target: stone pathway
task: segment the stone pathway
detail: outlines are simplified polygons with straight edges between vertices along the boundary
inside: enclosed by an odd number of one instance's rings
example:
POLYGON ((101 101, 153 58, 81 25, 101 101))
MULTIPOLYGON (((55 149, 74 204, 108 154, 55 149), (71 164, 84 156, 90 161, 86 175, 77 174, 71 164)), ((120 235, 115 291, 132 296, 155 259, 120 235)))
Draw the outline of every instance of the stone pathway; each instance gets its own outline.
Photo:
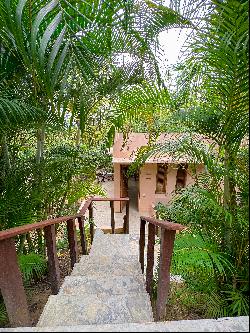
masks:
MULTIPOLYGON (((145 288, 145 278, 142 274, 138 260, 138 250, 139 228, 140 223, 139 214, 135 206, 131 202, 130 217, 130 235, 118 234, 104 234, 100 229, 96 230, 90 254, 82 256, 79 262, 75 264, 71 275, 66 277, 58 294, 50 296, 36 327, 24 327, 5 329, 0 328, 0 332, 248 332, 249 324, 249 316, 242 317, 196 320, 186 320, 167 322, 154 322, 150 300, 145 288)), ((94 216, 96 225, 100 228, 110 224, 110 210, 106 203, 98 202, 94 216)), ((102 185, 107 190, 108 196, 113 197, 112 182, 107 182, 102 185)), ((124 212, 116 215, 117 226, 122 226, 124 212)))
MULTIPOLYGON (((139 235, 140 229, 140 215, 137 209, 136 204, 136 197, 135 182, 131 180, 131 184, 129 186, 130 190, 129 194, 130 200, 130 213, 129 211, 130 221, 129 225, 130 227, 130 233, 132 234, 139 235)), ((108 227, 110 228, 110 218, 111 214, 109 202, 94 202, 94 222, 97 228, 101 228, 108 227)), ((108 197, 114 197, 114 181, 109 181, 101 183, 103 188, 106 192, 108 197)), ((115 222, 116 227, 123 227, 123 217, 125 214, 125 207, 122 213, 115 213, 115 222)))
POLYGON ((198 320, 186 320, 166 322, 153 322, 153 316, 149 297, 145 288, 145 281, 140 268, 137 249, 133 246, 134 242, 130 235, 118 234, 105 234, 97 228, 89 255, 82 256, 79 262, 75 264, 71 275, 66 278, 58 294, 50 296, 36 327, 0 328, 0 332, 127 332, 248 332, 249 316, 240 317, 198 320))
POLYGON ((75 265, 70 276, 66 278, 60 290, 58 295, 50 296, 37 325, 39 327, 53 327, 60 326, 110 324, 132 323, 153 322, 153 316, 149 296, 146 291, 144 279, 141 272, 137 254, 130 245, 130 240, 129 235, 112 234, 105 234, 97 228, 89 256, 81 256, 80 262, 75 265))
MULTIPOLYGON (((137 207, 137 188, 138 184, 132 179, 129 179, 129 195, 130 201, 129 220, 130 218, 129 227, 129 231, 131 243, 139 256, 139 246, 140 224, 140 215, 148 216, 148 213, 143 214, 139 214, 137 207)), ((110 206, 109 202, 95 202, 94 205, 93 215, 94 221, 96 228, 110 228, 111 215, 110 206)), ((114 198, 114 181, 108 181, 102 183, 102 187, 106 191, 107 197, 114 198)), ((119 228, 123 226, 123 217, 125 214, 125 207, 121 213, 115 213, 115 225, 119 228)), ((157 261, 159 252, 159 247, 156 243, 155 248, 155 262, 157 261)), ((147 236, 147 227, 145 231, 146 235, 145 250, 145 265, 146 263, 146 258, 147 236)))

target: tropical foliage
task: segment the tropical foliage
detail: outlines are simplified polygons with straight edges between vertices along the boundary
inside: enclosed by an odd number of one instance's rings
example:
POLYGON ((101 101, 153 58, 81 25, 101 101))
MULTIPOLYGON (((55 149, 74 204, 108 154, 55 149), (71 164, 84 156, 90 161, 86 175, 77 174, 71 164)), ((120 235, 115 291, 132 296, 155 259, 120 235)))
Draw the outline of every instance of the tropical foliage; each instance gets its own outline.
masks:
POLYGON ((176 157, 186 157, 191 164, 204 164, 206 172, 197 177, 194 185, 179 191, 169 205, 165 207, 159 204, 157 210, 160 218, 169 219, 189 226, 190 230, 177 237, 173 262, 173 271, 184 276, 189 286, 196 286, 195 290, 209 296, 207 316, 222 316, 248 315, 249 279, 248 263, 249 259, 248 221, 249 203, 249 193, 248 116, 249 112, 248 67, 248 16, 247 11, 248 1, 212 1, 210 18, 202 28, 195 32, 189 55, 179 67, 179 83, 175 96, 176 110, 175 117, 189 128, 189 134, 183 135, 181 141, 163 145, 155 145, 144 158, 152 154, 163 154, 167 152, 176 157), (209 145, 204 146, 194 137, 196 132, 211 140, 209 145))
MULTIPOLYGON (((190 290, 195 290, 209 304, 207 316, 238 315, 248 313, 247 298, 249 284, 248 269, 248 153, 245 147, 245 142, 248 135, 248 0, 230 0, 186 1, 183 7, 180 1, 170 1, 169 8, 158 1, 139 0, 72 0, 2 0, 0 7, 0 230, 60 215, 74 212, 77 208, 78 201, 90 194, 104 194, 96 182, 96 170, 110 165, 111 158, 107 150, 112 144, 116 130, 150 132, 150 145, 138 153, 137 168, 149 155, 169 153, 175 157, 188 156, 195 170, 196 163, 204 163, 206 172, 198 177, 194 186, 178 192, 170 206, 157 206, 159 217, 173 220, 189 226, 189 231, 178 235, 173 263, 173 271, 184 276, 190 290), (186 44, 188 52, 176 68, 177 78, 175 89, 170 90, 168 81, 162 77, 155 52, 160 50, 156 40, 160 32, 175 27, 192 29, 191 41, 186 44), (163 145, 155 145, 155 140, 160 132, 185 132, 181 141, 163 145), (206 147, 195 139, 195 132, 205 136, 213 142, 206 147)), ((42 275, 44 267, 44 242, 41 232, 30 235, 23 235, 16 240, 24 275, 28 279, 42 275)))

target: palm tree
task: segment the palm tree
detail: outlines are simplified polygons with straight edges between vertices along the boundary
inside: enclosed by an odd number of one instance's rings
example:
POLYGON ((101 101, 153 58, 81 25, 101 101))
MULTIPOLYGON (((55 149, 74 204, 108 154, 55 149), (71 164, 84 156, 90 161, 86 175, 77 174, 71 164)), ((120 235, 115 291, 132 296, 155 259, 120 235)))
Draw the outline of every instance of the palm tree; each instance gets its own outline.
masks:
POLYGON ((122 87, 137 81, 142 77, 147 78, 139 72, 145 62, 152 69, 157 67, 150 45, 160 30, 169 25, 183 24, 184 20, 179 14, 156 6, 149 1, 132 1, 126 2, 118 0, 75 1, 57 0, 33 2, 32 0, 3 0, 0 5, 0 60, 0 82, 2 89, 0 101, 1 118, 1 133, 4 133, 1 152, 6 162, 5 173, 9 166, 8 149, 8 131, 25 126, 29 123, 36 129, 37 143, 36 161, 37 165, 37 191, 42 194, 42 181, 43 177, 41 165, 44 153, 45 131, 48 121, 55 123, 63 124, 65 111, 69 107, 75 104, 73 116, 80 120, 80 126, 82 130, 88 121, 88 116, 100 101, 113 98, 122 87), (135 71, 115 67, 115 58, 128 54, 140 64, 135 71), (142 24, 138 27, 138 18, 142 24), (57 118, 62 118, 60 123, 57 118))
MULTIPOLYGON (((186 60, 181 77, 182 82, 179 93, 184 102, 191 105, 183 115, 188 123, 196 132, 204 134, 214 140, 218 145, 224 161, 224 206, 233 214, 236 204, 236 191, 235 166, 237 162, 237 157, 242 141, 248 134, 249 95, 248 84, 248 16, 247 11, 248 1, 212 1, 213 11, 207 25, 198 31, 191 46, 191 56, 186 60), (191 103, 196 98, 195 104, 191 103)), ((230 226, 227 226, 226 247, 231 248, 230 226)))
MULTIPOLYGON (((246 269, 249 256, 248 226, 249 192, 248 184, 249 175, 247 159, 246 142, 248 138, 249 113, 248 50, 248 1, 225 1, 214 0, 206 2, 209 14, 193 31, 193 37, 189 47, 189 52, 184 62, 179 65, 179 79, 177 83, 177 90, 172 99, 172 108, 176 110, 173 117, 187 126, 190 133, 183 136, 183 140, 170 144, 153 145, 143 157, 138 162, 142 163, 149 155, 171 153, 176 156, 188 156, 192 162, 204 163, 207 173, 203 174, 194 187, 188 188, 178 195, 171 205, 167 209, 167 217, 177 220, 177 222, 191 224, 199 234, 216 244, 217 251, 221 252, 229 258, 234 269, 228 272, 227 284, 217 275, 218 290, 222 291, 231 315, 247 314, 248 308, 245 295, 249 287, 249 273, 246 269), (203 147, 199 141, 195 139, 195 133, 203 134, 215 143, 207 147, 203 147)), ((186 255, 192 256, 190 252, 186 247, 186 255)))

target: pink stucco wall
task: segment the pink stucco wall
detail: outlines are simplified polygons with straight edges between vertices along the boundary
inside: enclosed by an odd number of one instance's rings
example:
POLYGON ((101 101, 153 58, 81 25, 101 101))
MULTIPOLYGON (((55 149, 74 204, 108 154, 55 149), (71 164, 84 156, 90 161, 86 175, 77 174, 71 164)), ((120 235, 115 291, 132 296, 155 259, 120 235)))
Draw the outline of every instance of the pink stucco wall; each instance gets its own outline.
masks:
POLYGON ((149 214, 152 204, 153 203, 155 199, 156 177, 157 166, 158 165, 149 163, 141 167, 139 175, 139 198, 138 205, 139 211, 141 214, 145 213, 149 214))
MULTIPOLYGON (((152 214, 152 205, 158 202, 167 203, 172 199, 176 184, 177 167, 178 163, 185 163, 189 161, 189 156, 182 156, 182 158, 175 159, 172 155, 165 154, 158 156, 152 156, 148 158, 144 166, 141 168, 139 178, 139 192, 138 209, 141 214, 152 214), (155 193, 156 189, 156 183, 157 163, 167 163, 168 165, 166 187, 166 193, 160 193, 162 194, 155 193)), ((121 173, 120 171, 121 165, 127 165, 132 163, 135 159, 138 148, 148 144, 149 134, 145 133, 129 133, 127 140, 124 141, 124 137, 122 133, 116 133, 113 148, 114 178, 114 197, 121 197, 121 173)), ((179 139, 181 139, 182 135, 181 133, 162 133, 157 140, 157 142, 167 142, 179 139)), ((191 167, 190 169, 191 163, 187 169, 186 186, 195 182, 195 178, 192 174, 191 167)), ((194 138, 200 140, 205 144, 210 144, 211 140, 199 135, 195 135, 194 138)), ((115 211, 118 212, 121 210, 121 206, 119 202, 115 202, 115 211)), ((203 171, 204 169, 203 165, 197 165, 197 174, 203 171)))
MULTIPOLYGON (((138 209, 141 215, 145 215, 143 214, 152 215, 153 213, 152 206, 158 202, 167 203, 171 200, 174 194, 176 183, 177 168, 177 164, 168 164, 167 176, 166 187, 166 193, 155 193, 156 189, 156 183, 157 163, 146 163, 141 167, 139 175, 139 192, 138 209)), ((120 175, 120 163, 114 163, 114 197, 120 197, 121 190, 120 186, 121 182, 120 175)), ((186 186, 195 183, 195 177, 192 172, 190 166, 187 170, 186 186)), ((116 212, 120 212, 121 210, 120 202, 116 202, 114 207, 116 212)), ((196 174, 198 174, 204 170, 203 164, 196 167, 196 174)))

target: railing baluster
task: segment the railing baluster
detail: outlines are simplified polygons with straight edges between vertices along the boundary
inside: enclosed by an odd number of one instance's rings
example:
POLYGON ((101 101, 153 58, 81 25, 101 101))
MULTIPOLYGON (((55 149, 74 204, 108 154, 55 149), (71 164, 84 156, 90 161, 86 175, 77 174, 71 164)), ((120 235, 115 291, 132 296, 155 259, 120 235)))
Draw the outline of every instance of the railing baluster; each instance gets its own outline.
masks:
POLYGON ((126 215, 124 215, 123 218, 123 233, 126 234, 126 230, 127 226, 126 223, 127 225, 126 219, 126 215))
POLYGON ((150 296, 151 298, 152 296, 152 287, 153 277, 154 259, 154 255, 155 235, 155 225, 149 223, 148 228, 148 235, 147 254, 147 258, 146 277, 146 289, 150 296))
POLYGON ((162 229, 161 232, 160 260, 159 267, 159 273, 157 290, 156 313, 156 320, 160 320, 164 318, 166 305, 166 302, 168 295, 170 283, 170 271, 171 259, 173 251, 175 238, 176 230, 166 230, 162 229))
POLYGON ((125 233, 128 234, 129 234, 129 201, 127 201, 126 206, 126 226, 125 233))
POLYGON ((57 258, 56 240, 55 225, 51 225, 44 228, 45 239, 46 243, 48 261, 49 279, 51 286, 52 295, 53 294, 57 294, 59 290, 60 284, 60 273, 58 257, 57 258))
POLYGON ((88 208, 89 212, 90 229, 90 234, 91 244, 92 244, 94 236, 94 229, 93 214, 93 206, 92 202, 91 202, 88 208))
POLYGON ((67 228, 69 245, 71 262, 71 267, 73 270, 74 265, 77 261, 78 257, 78 252, 77 241, 76 232, 75 221, 72 219, 71 219, 67 221, 67 228))
POLYGON ((85 255, 87 254, 87 244, 85 234, 84 225, 85 217, 83 216, 79 217, 78 218, 78 222, 80 233, 81 244, 82 250, 82 254, 85 255))
POLYGON ((155 235, 158 236, 159 231, 159 227, 157 226, 155 226, 155 235))
POLYGON ((111 229, 113 235, 115 232, 115 225, 114 210, 114 201, 110 201, 111 215, 111 229))
POLYGON ((145 229, 146 221, 142 219, 140 221, 140 231, 139 248, 139 260, 141 265, 141 269, 143 273, 144 271, 144 257, 145 239, 145 229))
POLYGON ((31 326, 31 324, 27 302, 21 274, 18 264, 14 238, 11 238, 0 241, 0 283, 0 287, 1 291, 7 311, 10 323, 12 327, 25 326, 31 326))

